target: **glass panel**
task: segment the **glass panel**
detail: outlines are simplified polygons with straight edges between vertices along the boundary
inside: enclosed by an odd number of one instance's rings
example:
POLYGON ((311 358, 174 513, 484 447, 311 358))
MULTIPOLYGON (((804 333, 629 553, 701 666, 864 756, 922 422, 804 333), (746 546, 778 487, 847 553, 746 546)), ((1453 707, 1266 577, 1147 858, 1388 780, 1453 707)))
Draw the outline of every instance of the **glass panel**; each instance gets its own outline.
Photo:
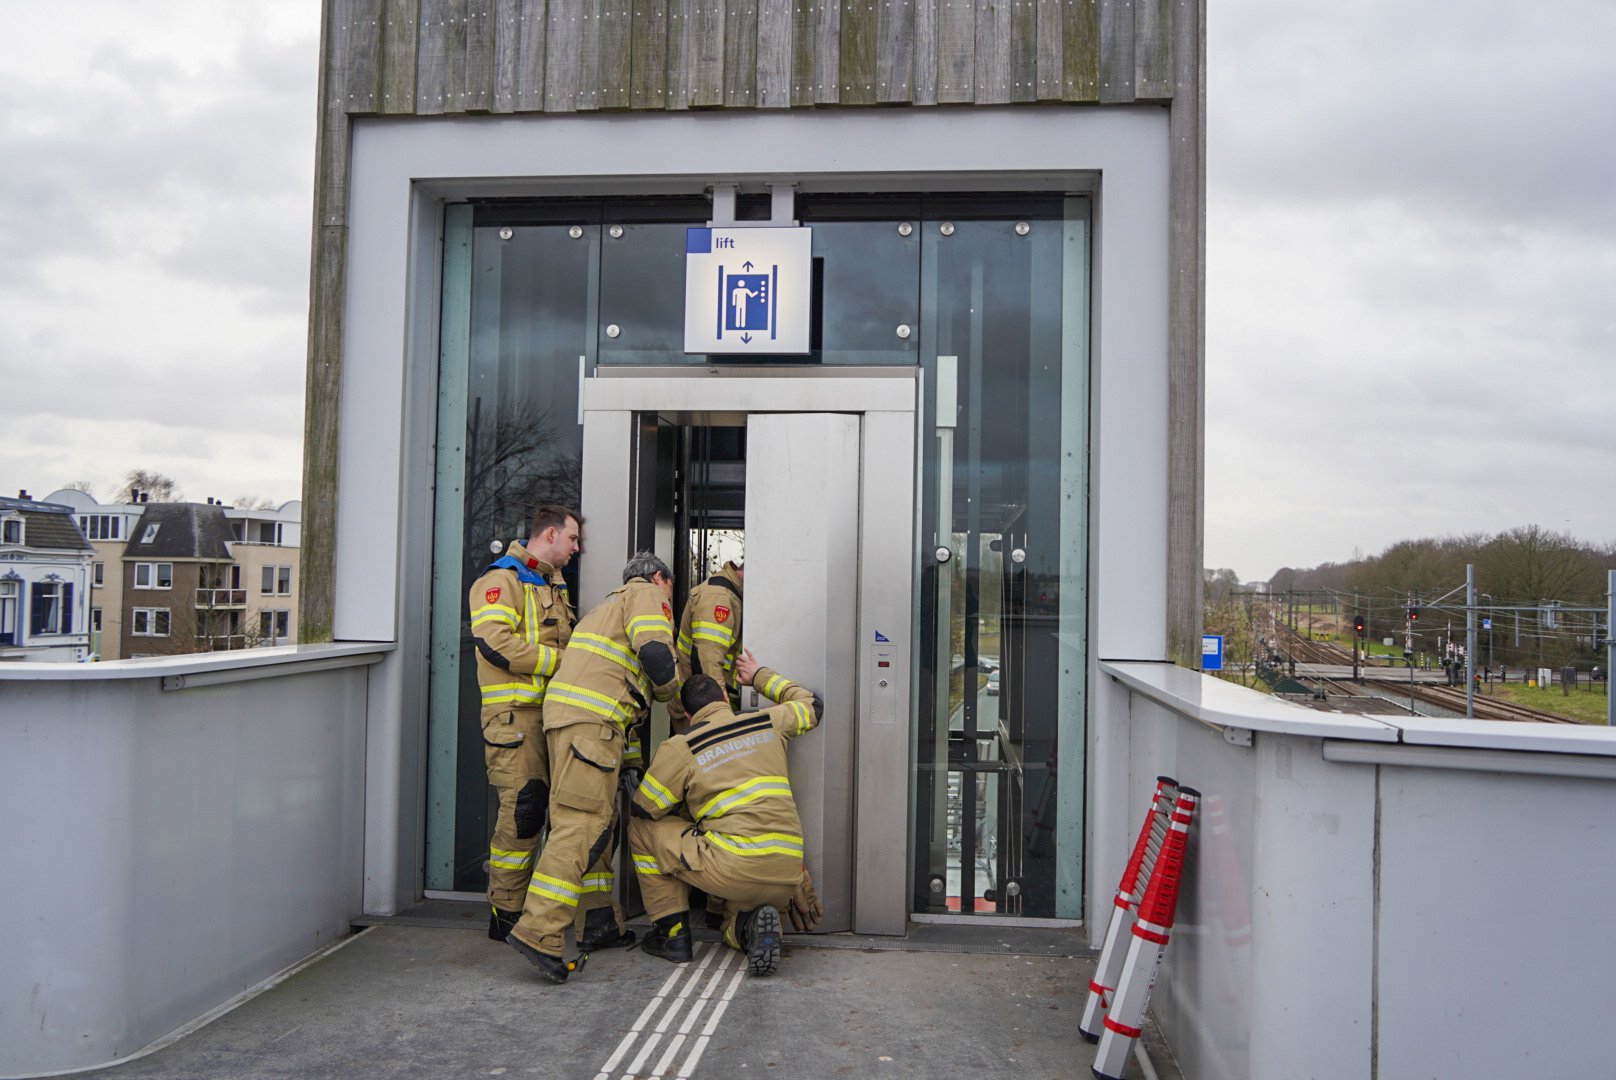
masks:
POLYGON ((697 210, 686 222, 631 224, 612 222, 623 234, 614 239, 608 230, 602 240, 599 356, 601 364, 681 365, 706 363, 705 355, 685 355, 684 344, 686 231, 689 226, 705 224, 706 213, 697 210), (618 327, 618 337, 611 337, 610 327, 618 327))
POLYGON ((1082 657, 1082 609, 1062 602, 1065 589, 1082 589, 1082 520, 1063 520, 1063 426, 1086 413, 1086 374, 1064 351, 1063 319, 1085 322, 1087 306, 1065 311, 1067 265, 1063 201, 929 203, 922 227, 922 352, 929 390, 923 421, 922 535, 927 538, 921 573, 921 663, 917 782, 916 910, 1069 918, 1081 915, 1081 895, 1056 888, 1074 866, 1081 881, 1081 831, 1069 827, 1082 805, 1057 798, 1064 783, 1081 790, 1082 754, 1075 752, 1057 776, 1056 751, 1062 733, 1081 750, 1081 701, 1062 695, 1062 639, 1082 657))
MULTIPOLYGON (((582 430, 578 422, 580 367, 593 353, 593 306, 599 236, 592 205, 566 204, 538 223, 503 223, 497 214, 472 224, 469 208, 452 206, 447 214, 440 380, 433 603, 427 887, 436 890, 483 891, 490 803, 478 721, 480 706, 465 601, 470 584, 510 541, 525 538, 533 509, 548 501, 576 507, 580 502, 582 430)), ((567 573, 575 583, 576 562, 567 573)))

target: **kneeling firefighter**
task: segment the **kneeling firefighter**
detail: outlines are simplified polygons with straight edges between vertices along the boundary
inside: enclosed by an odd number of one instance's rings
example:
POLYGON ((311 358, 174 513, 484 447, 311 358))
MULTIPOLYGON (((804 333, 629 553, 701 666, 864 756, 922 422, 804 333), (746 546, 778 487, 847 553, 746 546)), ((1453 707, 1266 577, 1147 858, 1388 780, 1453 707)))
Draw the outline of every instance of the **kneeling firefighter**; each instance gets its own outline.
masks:
POLYGON ((805 896, 817 922, 818 907, 804 869, 802 828, 788 778, 786 742, 813 729, 824 715, 820 696, 757 664, 749 649, 735 664, 739 681, 778 703, 765 710, 737 715, 729 706, 726 688, 711 675, 693 675, 681 694, 690 725, 661 744, 633 798, 628 837, 641 892, 654 925, 641 948, 675 962, 687 962, 693 954, 688 918, 688 885, 725 900, 724 942, 747 954, 750 972, 765 976, 777 970, 782 932, 780 911, 805 896), (669 814, 682 805, 690 818, 669 814))

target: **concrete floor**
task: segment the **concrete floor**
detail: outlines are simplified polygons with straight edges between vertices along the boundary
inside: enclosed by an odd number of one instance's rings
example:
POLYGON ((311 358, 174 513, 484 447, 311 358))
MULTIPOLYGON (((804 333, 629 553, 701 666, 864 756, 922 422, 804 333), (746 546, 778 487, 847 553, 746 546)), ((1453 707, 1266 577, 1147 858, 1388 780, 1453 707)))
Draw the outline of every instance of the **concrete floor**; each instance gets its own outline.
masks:
MULTIPOLYGON (((205 1026, 142 1057, 82 1075, 99 1078, 381 1078, 536 1077, 596 1080, 918 1077, 1089 1077, 1094 1050, 1076 1028, 1095 961, 1076 932, 923 926, 905 940, 832 936, 791 936, 778 974, 764 979, 747 976, 740 956, 701 933, 694 963, 678 967, 634 949, 596 952, 585 970, 562 987, 545 984, 514 951, 486 939, 482 906, 437 903, 365 928, 336 950, 205 1026)), ((1179 1076, 1157 1031, 1148 1028, 1144 1042, 1154 1075, 1170 1080, 1179 1076)), ((1130 1058, 1128 1076, 1149 1078, 1145 1063, 1130 1058)))

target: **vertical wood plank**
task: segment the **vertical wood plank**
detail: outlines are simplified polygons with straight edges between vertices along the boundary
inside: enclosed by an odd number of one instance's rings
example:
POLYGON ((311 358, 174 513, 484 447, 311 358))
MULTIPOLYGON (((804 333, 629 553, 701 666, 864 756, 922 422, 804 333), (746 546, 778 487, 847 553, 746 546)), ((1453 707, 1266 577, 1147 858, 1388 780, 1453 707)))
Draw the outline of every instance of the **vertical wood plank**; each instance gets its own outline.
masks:
POLYGON ((381 0, 349 0, 345 34, 346 62, 346 84, 343 90, 343 102, 349 114, 374 114, 380 111, 380 90, 381 0))
POLYGON ((919 105, 932 105, 938 102, 938 32, 939 0, 915 0, 913 50, 914 62, 913 85, 913 103, 919 105))
POLYGON ((1015 0, 977 0, 975 10, 976 33, 973 101, 980 105, 1002 104, 1010 102, 1011 62, 1013 29, 1011 11, 1015 0))
POLYGON ((816 103, 817 97, 816 77, 817 69, 815 53, 818 9, 826 0, 791 0, 792 21, 791 58, 791 105, 796 106, 810 106, 816 103))
POLYGON ((470 112, 488 112, 492 103, 494 60, 494 0, 466 0, 464 84, 462 90, 462 110, 470 112))
POLYGON ((1010 100, 1017 103, 1030 103, 1037 100, 1037 79, 1038 7, 1037 0, 1010 0, 1010 45, 1008 63, 1008 88, 1010 100))
POLYGON ((420 19, 418 30, 417 89, 416 112, 421 115, 438 115, 462 111, 465 79, 465 20, 466 0, 421 0, 420 19))
POLYGON ((380 111, 384 114, 409 114, 415 112, 416 98, 418 0, 384 0, 382 11, 382 39, 380 63, 380 111))
POLYGON ((515 85, 515 110, 520 111, 541 111, 544 107, 544 100, 548 14, 546 0, 517 0, 519 41, 515 85))
POLYGON ((725 44, 725 23, 724 0, 692 0, 690 34, 688 42, 689 84, 688 104, 693 108, 722 106, 724 98, 723 68, 725 44))
POLYGON ((1100 87, 1099 100, 1104 103, 1126 103, 1134 100, 1134 0, 1100 0, 1100 87))
POLYGON ((516 107, 517 68, 520 63, 520 0, 496 0, 493 13, 493 65, 491 111, 502 114, 514 112, 516 107))
POLYGON ((1166 101, 1172 97, 1174 76, 1173 51, 1173 0, 1135 0, 1135 99, 1150 101, 1166 101))
POLYGON ((601 0, 598 12, 599 60, 596 80, 599 108, 619 110, 629 108, 631 101, 631 57, 633 22, 632 0, 601 0))
POLYGON ((758 0, 723 0, 725 13, 723 80, 724 84, 724 105, 733 108, 748 108, 754 106, 756 98, 758 27, 758 0))
POLYGON ((348 76, 347 23, 352 14, 345 0, 332 0, 323 11, 318 85, 320 120, 316 135, 316 168, 305 399, 305 422, 302 494, 305 501, 300 578, 300 640, 311 643, 331 640, 333 622, 336 519, 341 401, 342 351, 351 124, 344 100, 348 76))
POLYGON ((837 104, 840 99, 840 33, 841 0, 814 0, 812 15, 812 56, 814 92, 813 104, 837 104))
POLYGON ((1099 100, 1100 84, 1100 0, 1065 0, 1062 15, 1062 98, 1074 102, 1095 102, 1099 100))
POLYGON ((576 98, 574 106, 575 111, 592 111, 600 107, 602 30, 604 26, 602 17, 604 6, 610 0, 578 0, 579 16, 579 49, 576 98))
POLYGON ((575 110, 578 96, 582 35, 583 0, 549 0, 546 39, 545 85, 544 110, 552 112, 571 112, 575 110))
POLYGON ((1062 18, 1065 0, 1036 0, 1036 99, 1040 101, 1056 101, 1062 98, 1064 40, 1062 18))
POLYGON ((631 108, 643 110, 662 109, 667 105, 668 76, 669 14, 667 0, 633 0, 632 13, 631 74, 631 108))
POLYGON ((909 103, 914 99, 915 39, 916 0, 879 0, 877 12, 877 38, 876 87, 877 100, 882 103, 909 103))
POLYGON ((668 27, 666 108, 679 111, 690 107, 691 75, 695 14, 700 0, 668 0, 668 27))
POLYGON ((1186 0, 1177 6, 1172 28, 1174 85, 1169 113, 1169 407, 1167 561, 1167 630, 1169 658, 1185 667, 1197 667, 1202 620, 1203 530, 1204 526, 1206 189, 1205 184, 1205 0, 1186 0))
POLYGON ((839 103, 846 105, 871 105, 877 102, 877 44, 878 22, 876 10, 877 0, 840 0, 839 78, 840 92, 839 103))
POLYGON ((974 96, 976 33, 976 13, 974 3, 969 0, 939 0, 938 18, 937 77, 936 100, 940 103, 970 103, 974 96))
POLYGON ((757 0, 756 106, 760 108, 786 108, 792 103, 793 48, 793 17, 791 0, 757 0))

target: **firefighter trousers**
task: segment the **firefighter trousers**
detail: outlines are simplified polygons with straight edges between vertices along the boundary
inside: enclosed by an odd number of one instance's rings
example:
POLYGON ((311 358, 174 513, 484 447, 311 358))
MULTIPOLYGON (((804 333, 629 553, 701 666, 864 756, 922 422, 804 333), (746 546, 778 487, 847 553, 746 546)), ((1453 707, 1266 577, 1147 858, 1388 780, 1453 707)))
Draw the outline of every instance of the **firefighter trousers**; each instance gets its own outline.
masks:
POLYGON ((635 871, 648 914, 654 920, 688 910, 690 885, 724 901, 723 938, 732 947, 740 948, 734 929, 738 913, 767 904, 783 911, 794 895, 803 870, 800 856, 735 856, 718 847, 685 818, 670 816, 654 821, 637 817, 629 821, 629 840, 635 871))
POLYGON ((563 954, 565 928, 572 924, 586 895, 586 873, 603 860, 613 846, 617 784, 624 743, 622 730, 609 723, 581 722, 546 731, 551 764, 550 833, 532 873, 521 920, 512 931, 523 943, 555 957, 563 954))
POLYGON ((497 794, 498 805, 489 846, 488 900, 494 907, 515 913, 523 908, 541 834, 546 821, 549 799, 549 767, 540 709, 504 706, 483 711, 482 726, 488 781, 497 794))

